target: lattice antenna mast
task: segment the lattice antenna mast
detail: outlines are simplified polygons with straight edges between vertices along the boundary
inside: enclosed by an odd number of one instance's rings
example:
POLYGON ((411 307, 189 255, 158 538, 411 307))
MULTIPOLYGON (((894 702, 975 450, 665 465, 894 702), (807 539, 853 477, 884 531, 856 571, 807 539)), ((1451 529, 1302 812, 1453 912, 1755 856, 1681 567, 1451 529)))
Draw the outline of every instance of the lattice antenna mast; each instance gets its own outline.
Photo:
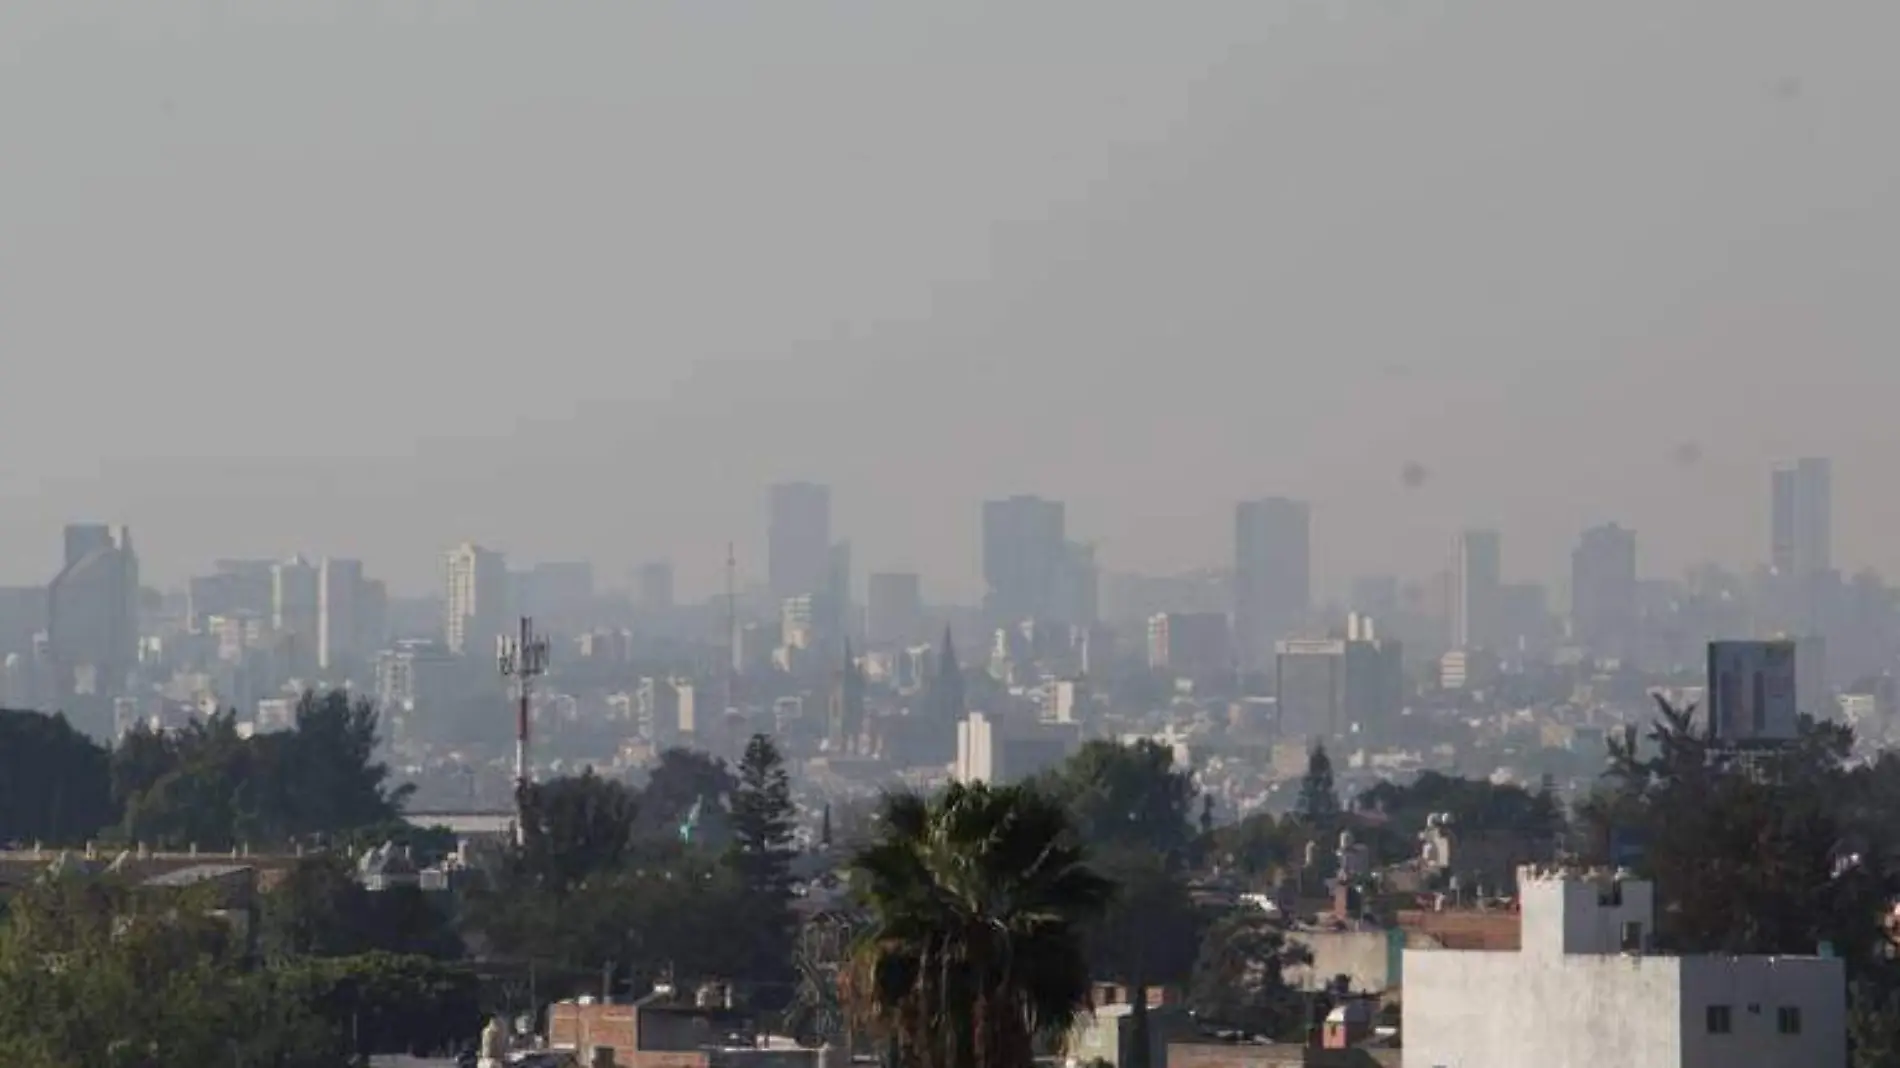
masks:
POLYGON ((736 606, 736 559, 733 543, 728 542, 725 569, 727 628, 729 651, 724 678, 724 708, 727 713, 734 711, 734 681, 739 668, 739 661, 741 654, 736 606))
POLYGON ((515 638, 501 637, 497 638, 497 660, 501 676, 515 679, 517 694, 515 760, 515 778, 517 813, 516 828, 517 845, 523 844, 525 833, 525 813, 522 809, 531 780, 531 765, 529 757, 531 692, 533 680, 546 673, 549 656, 549 642, 534 632, 531 618, 523 616, 519 622, 519 635, 515 638))

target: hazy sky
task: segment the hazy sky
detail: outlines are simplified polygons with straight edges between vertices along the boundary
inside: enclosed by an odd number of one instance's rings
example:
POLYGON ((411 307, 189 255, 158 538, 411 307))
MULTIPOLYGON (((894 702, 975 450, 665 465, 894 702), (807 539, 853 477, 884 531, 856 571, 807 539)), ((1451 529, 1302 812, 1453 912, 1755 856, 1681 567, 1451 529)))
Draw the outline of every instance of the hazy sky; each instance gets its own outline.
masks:
POLYGON ((713 588, 727 539, 762 573, 763 484, 786 477, 828 481, 861 570, 916 566, 932 595, 969 595, 978 580, 978 501, 1014 491, 1059 496, 1109 568, 1164 571, 1226 560, 1236 498, 1277 492, 1311 498, 1322 588, 1360 572, 1435 570, 1460 524, 1501 525, 1507 575, 1558 580, 1578 529, 1611 518, 1639 529, 1644 572, 1663 575, 1702 555, 1742 564, 1765 556, 1768 466, 1801 453, 1835 457, 1836 559, 1900 573, 1900 422, 1899 5, 1890 0, 1322 0, 565 3, 11 0, 0 17, 0 582, 44 581, 57 566, 59 524, 76 517, 131 522, 150 577, 173 583, 217 554, 349 553, 410 591, 432 585, 441 548, 470 537, 527 559, 587 556, 614 582, 638 559, 673 557, 686 594, 713 588), (1398 476, 1409 460, 1432 473, 1413 491, 1398 476))

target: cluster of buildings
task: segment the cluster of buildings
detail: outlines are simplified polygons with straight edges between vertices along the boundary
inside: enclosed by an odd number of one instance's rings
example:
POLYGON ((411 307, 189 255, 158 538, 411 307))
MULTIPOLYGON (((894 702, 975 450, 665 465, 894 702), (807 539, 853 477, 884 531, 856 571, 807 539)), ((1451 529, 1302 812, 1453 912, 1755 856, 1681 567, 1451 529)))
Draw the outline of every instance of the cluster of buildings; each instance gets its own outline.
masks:
POLYGON ((63 568, 44 587, 0 588, 0 700, 14 707, 58 708, 95 735, 232 708, 252 730, 283 725, 303 688, 344 686, 378 701, 400 768, 442 804, 506 799, 513 724, 495 645, 529 615, 554 646, 532 704, 536 759, 549 772, 580 764, 636 771, 667 746, 688 745, 733 757, 751 732, 772 732, 822 789, 860 793, 892 780, 1028 775, 1091 737, 1152 737, 1174 747, 1232 812, 1279 805, 1313 744, 1328 746, 1348 787, 1431 767, 1524 780, 1582 780, 1609 732, 1648 715, 1651 690, 1696 698, 1710 640, 1785 637, 1798 649, 1801 711, 1850 719, 1870 742, 1885 738, 1900 698, 1890 672, 1900 644, 1900 594, 1867 574, 1844 580, 1832 565, 1829 464, 1810 458, 1770 473, 1771 538, 1763 564, 1749 575, 1704 568, 1675 581, 1641 576, 1636 532, 1612 523, 1582 531, 1574 551, 1566 608, 1544 586, 1510 578, 1500 531, 1471 528, 1454 536, 1443 571, 1414 581, 1369 574, 1335 597, 1316 596, 1312 580, 1313 510, 1303 501, 1274 497, 1236 503, 1229 566, 1176 577, 1105 573, 1057 500, 1019 494, 982 505, 980 604, 944 605, 917 571, 875 571, 856 583, 850 541, 835 529, 830 488, 806 481, 773 485, 764 496, 764 575, 742 582, 734 560, 726 589, 695 603, 678 600, 669 563, 641 564, 625 590, 603 592, 587 562, 512 563, 502 552, 467 542, 443 552, 440 588, 426 596, 395 596, 352 558, 222 560, 170 593, 143 587, 129 530, 88 524, 67 529, 63 568))

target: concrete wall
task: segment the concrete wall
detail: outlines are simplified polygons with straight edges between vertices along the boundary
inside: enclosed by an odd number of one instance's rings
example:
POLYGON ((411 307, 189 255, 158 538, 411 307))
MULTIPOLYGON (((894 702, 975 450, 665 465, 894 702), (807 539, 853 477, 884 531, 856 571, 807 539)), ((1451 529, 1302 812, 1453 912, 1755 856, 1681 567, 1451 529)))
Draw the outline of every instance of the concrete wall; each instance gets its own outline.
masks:
POLYGON ((1521 873, 1519 881, 1522 921, 1522 946, 1525 952, 1544 955, 1620 952, 1624 924, 1638 923, 1645 938, 1654 931, 1653 884, 1641 880, 1583 879, 1568 877, 1541 877, 1521 873))
POLYGON ((1545 957, 1531 954, 1408 950, 1405 955, 1406 984, 1403 1029, 1406 1068, 1681 1068, 1679 966, 1674 958, 1610 956, 1545 957))
POLYGON ((1844 966, 1840 960, 1813 958, 1745 958, 1695 957, 1682 959, 1681 1025, 1685 1066, 1736 1066, 1740 1068, 1841 1068, 1847 1063, 1844 966), (1728 1005, 1732 1031, 1725 1035, 1708 1033, 1707 1008, 1712 1005, 1728 1005), (1778 1029, 1778 1009, 1790 1006, 1800 1009, 1800 1035, 1782 1035, 1778 1029))
POLYGON ((1845 1064, 1844 975, 1840 961, 1811 958, 1659 957, 1408 951, 1404 1034, 1407 1065, 1422 1068, 1710 1068, 1842 1068, 1845 1064), (1725 1036, 1707 1033, 1707 1007, 1728 1004, 1733 1031, 1725 1036), (1778 1034, 1778 1007, 1800 1007, 1802 1034, 1778 1034))
POLYGON ((1284 1044, 1266 1046, 1199 1042, 1170 1044, 1167 1048, 1167 1060, 1157 1068, 1402 1068, 1402 1051, 1391 1049, 1322 1050, 1284 1044))
POLYGON ((1370 931, 1295 931, 1289 933, 1289 941, 1307 948, 1313 958, 1311 966, 1298 966, 1287 969, 1286 980, 1303 991, 1324 989, 1338 974, 1349 976, 1352 991, 1379 994, 1395 989, 1401 984, 1390 947, 1392 936, 1383 930, 1370 931))

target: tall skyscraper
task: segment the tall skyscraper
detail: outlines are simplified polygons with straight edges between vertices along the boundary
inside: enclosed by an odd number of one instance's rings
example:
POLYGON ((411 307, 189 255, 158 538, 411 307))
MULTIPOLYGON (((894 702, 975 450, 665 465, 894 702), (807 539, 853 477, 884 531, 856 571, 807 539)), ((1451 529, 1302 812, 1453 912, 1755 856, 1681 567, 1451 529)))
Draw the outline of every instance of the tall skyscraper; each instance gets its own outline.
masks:
POLYGON ((1234 638, 1242 664, 1251 669, 1265 669, 1274 663, 1275 643, 1300 627, 1311 607, 1310 509, 1306 502, 1277 497, 1242 502, 1236 508, 1234 575, 1234 638))
POLYGON ((1058 580, 1054 619, 1080 627, 1093 627, 1099 620, 1099 571, 1095 558, 1095 546, 1089 543, 1070 541, 1065 543, 1058 580))
POLYGON ((1612 523, 1586 529, 1572 555, 1572 638, 1594 653, 1613 656, 1627 656, 1634 648, 1638 614, 1637 595, 1636 533, 1612 523))
POLYGON ((1455 544, 1450 598, 1452 643, 1455 648, 1495 648, 1501 640, 1500 627, 1502 622, 1501 571, 1501 538, 1497 530, 1473 530, 1462 531, 1455 544))
POLYGON ((592 563, 585 561, 553 561, 538 563, 515 576, 515 603, 519 613, 540 619, 567 620, 585 616, 591 608, 594 594, 594 575, 592 563))
POLYGON ((822 598, 823 625, 827 640, 848 638, 855 628, 852 582, 852 555, 850 541, 841 540, 832 545, 828 557, 826 580, 822 598))
POLYGON ((831 568, 830 492, 827 486, 806 482, 775 484, 768 490, 768 579, 774 598, 779 599, 823 594, 827 589, 831 568))
POLYGON ((985 502, 983 509, 983 571, 987 589, 985 611, 994 619, 1013 621, 1027 619, 1056 619, 1069 551, 1065 536, 1065 508, 1061 502, 1021 495, 985 502))
POLYGON ((48 638, 47 653, 53 672, 53 696, 82 729, 101 737, 113 729, 111 700, 124 694, 136 664, 139 632, 138 562, 128 527, 85 524, 65 528, 65 565, 49 586, 47 598, 48 638))
POLYGON ((1375 637, 1371 620, 1352 616, 1345 639, 1295 639, 1277 643, 1275 675, 1276 714, 1279 735, 1285 740, 1330 741, 1377 738, 1394 725, 1405 697, 1400 643, 1375 637))
POLYGON ((504 555, 465 542, 445 555, 445 643, 452 652, 466 656, 492 655, 496 639, 508 631, 507 593, 509 581, 504 555))
POLYGON ((296 556, 272 565, 272 626, 285 657, 287 669, 294 675, 304 675, 320 665, 321 574, 318 566, 296 556))
POLYGON ((1777 468, 1771 473, 1771 564, 1781 576, 1805 579, 1831 569, 1831 463, 1828 459, 1811 457, 1798 460, 1794 465, 1777 468))
POLYGON ((192 577, 187 584, 189 626, 195 631, 200 630, 210 616, 246 616, 265 621, 271 617, 274 590, 273 573, 276 561, 265 559, 221 559, 215 561, 212 574, 192 577))
POLYGON ((905 644, 925 638, 920 576, 913 572, 898 573, 875 573, 869 576, 867 583, 867 640, 879 647, 905 644))
POLYGON ((638 603, 640 608, 650 611, 666 611, 674 607, 674 571, 671 563, 666 561, 654 561, 641 565, 638 577, 638 603))
POLYGON ((328 673, 351 667, 373 650, 362 647, 365 586, 362 563, 358 560, 324 557, 318 568, 318 615, 316 630, 318 667, 328 673))

